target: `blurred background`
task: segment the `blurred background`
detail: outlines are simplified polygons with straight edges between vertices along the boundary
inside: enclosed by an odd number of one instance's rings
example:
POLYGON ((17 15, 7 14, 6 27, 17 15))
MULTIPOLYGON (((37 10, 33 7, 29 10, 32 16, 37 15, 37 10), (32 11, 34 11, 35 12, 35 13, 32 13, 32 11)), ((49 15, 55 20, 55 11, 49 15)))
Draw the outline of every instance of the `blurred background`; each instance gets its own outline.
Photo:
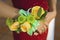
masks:
POLYGON ((57 0, 57 13, 55 26, 55 38, 53 39, 57 40, 60 40, 60 0, 57 0))
MULTIPOLYGON (((11 31, 9 31, 8 27, 5 25, 5 20, 6 20, 6 18, 0 18, 0 40, 13 40, 13 36, 12 36, 13 35, 11 31)), ((60 0, 57 0, 57 16, 56 16, 56 21, 55 21, 55 32, 54 33, 56 33, 54 34, 54 40, 60 40, 60 0)), ((6 1, 4 0, 2 0, 3 1, 12 6, 11 0, 9 1, 9 0, 6 1)), ((1 0, 0 0, 1 1, 1 0)))

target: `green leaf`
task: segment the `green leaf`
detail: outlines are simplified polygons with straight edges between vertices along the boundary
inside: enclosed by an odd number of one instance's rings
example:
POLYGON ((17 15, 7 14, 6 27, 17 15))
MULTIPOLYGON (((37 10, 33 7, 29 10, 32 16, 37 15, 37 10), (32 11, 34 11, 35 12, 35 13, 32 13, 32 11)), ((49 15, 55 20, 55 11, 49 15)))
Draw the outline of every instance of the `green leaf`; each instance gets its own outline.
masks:
POLYGON ((21 15, 27 16, 27 12, 25 10, 21 9, 19 11, 20 16, 21 15))
POLYGON ((39 18, 42 12, 42 9, 40 7, 37 14, 39 18))
POLYGON ((39 21, 35 20, 35 22, 31 25, 34 27, 36 27, 38 25, 39 21))
POLYGON ((31 36, 32 36, 33 32, 33 30, 31 29, 29 30, 28 30, 27 34, 31 36))
POLYGON ((45 12, 40 18, 40 19, 44 19, 47 14, 47 11, 45 11, 45 12))

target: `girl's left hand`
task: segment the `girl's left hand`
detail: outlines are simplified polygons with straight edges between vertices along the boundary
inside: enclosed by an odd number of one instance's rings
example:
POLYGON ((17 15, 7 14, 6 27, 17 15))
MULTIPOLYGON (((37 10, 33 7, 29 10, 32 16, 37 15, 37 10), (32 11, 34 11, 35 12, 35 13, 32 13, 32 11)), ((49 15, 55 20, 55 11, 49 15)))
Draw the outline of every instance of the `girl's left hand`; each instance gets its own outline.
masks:
POLYGON ((34 35, 38 35, 40 32, 40 34, 44 33, 47 29, 48 28, 46 24, 44 22, 40 22, 40 27, 39 25, 37 29, 38 33, 36 32, 35 31, 34 35))

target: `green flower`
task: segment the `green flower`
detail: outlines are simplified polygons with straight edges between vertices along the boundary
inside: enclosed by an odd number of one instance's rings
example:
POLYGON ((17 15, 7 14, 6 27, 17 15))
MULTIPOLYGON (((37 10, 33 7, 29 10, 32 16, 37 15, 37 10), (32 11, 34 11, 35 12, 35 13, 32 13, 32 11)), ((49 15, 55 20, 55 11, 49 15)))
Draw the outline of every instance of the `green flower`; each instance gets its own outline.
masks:
POLYGON ((34 16, 30 15, 28 16, 27 17, 27 21, 32 24, 35 20, 34 16))
POLYGON ((9 18, 7 18, 6 23, 6 25, 10 27, 13 23, 13 20, 9 18))
POLYGON ((18 17, 18 22, 21 23, 22 23, 26 21, 26 17, 22 15, 18 17))

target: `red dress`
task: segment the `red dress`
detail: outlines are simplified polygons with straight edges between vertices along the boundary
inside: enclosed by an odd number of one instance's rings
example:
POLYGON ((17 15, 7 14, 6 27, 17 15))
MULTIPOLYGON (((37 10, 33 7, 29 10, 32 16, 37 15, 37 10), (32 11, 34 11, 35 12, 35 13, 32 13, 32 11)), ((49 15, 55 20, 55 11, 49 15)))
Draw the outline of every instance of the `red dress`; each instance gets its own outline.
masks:
MULTIPOLYGON (((48 10, 48 4, 47 0, 12 0, 14 7, 21 9, 27 10, 27 9, 32 7, 35 6, 40 6, 44 8, 46 10, 48 10)), ((30 36, 26 33, 22 32, 19 34, 18 34, 15 32, 13 32, 14 40, 46 40, 48 31, 48 29, 42 34, 40 34, 36 36, 34 35, 30 36)))

